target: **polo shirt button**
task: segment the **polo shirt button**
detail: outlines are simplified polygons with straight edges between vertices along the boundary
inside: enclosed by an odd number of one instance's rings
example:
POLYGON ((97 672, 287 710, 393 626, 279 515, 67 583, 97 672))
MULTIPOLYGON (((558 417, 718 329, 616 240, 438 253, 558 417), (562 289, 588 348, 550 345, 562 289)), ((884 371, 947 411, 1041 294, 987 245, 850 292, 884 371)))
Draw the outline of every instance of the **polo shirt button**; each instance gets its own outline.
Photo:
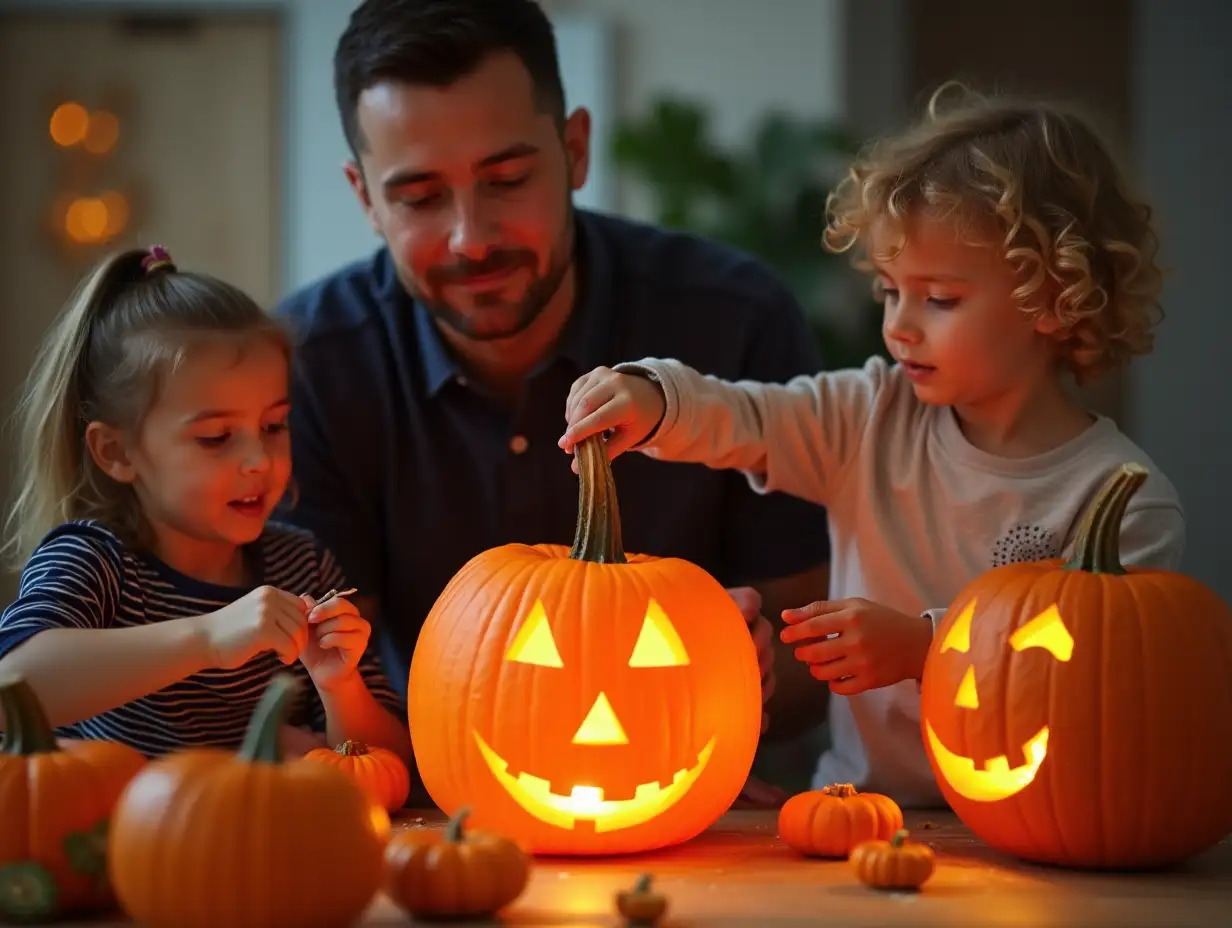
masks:
POLYGON ((529 443, 526 437, 520 434, 512 437, 509 446, 511 451, 515 454, 522 454, 527 450, 529 443))

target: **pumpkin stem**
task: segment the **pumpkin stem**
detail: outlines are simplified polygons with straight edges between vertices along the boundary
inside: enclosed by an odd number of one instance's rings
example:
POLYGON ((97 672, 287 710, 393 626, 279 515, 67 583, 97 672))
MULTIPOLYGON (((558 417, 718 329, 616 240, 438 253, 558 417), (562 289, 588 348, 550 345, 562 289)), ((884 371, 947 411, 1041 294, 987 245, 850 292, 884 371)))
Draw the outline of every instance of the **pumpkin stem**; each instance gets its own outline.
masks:
POLYGON ((464 821, 469 815, 471 811, 471 806, 464 806, 450 819, 446 827, 445 836, 446 841, 454 843, 459 842, 463 840, 463 825, 464 821))
POLYGON ((1135 463, 1125 463, 1107 479, 1086 511, 1079 525, 1073 554, 1062 569, 1120 575, 1128 573, 1119 561, 1119 536, 1122 522, 1130 499, 1148 478, 1148 470, 1135 463))
POLYGON ((638 876, 633 888, 633 893, 643 894, 648 893, 650 889, 652 881, 652 875, 649 873, 643 873, 638 876))
POLYGON ((831 784, 822 788, 821 792, 826 795, 834 796, 840 798, 846 798, 856 795, 857 792, 853 785, 848 783, 841 784, 831 784))
POLYGON ((0 746, 0 753, 21 756, 60 751, 54 731, 33 688, 22 677, 10 677, 0 682, 0 715, 4 723, 4 736, 0 746))
POLYGON ((291 674, 281 673, 273 676, 251 718, 245 737, 237 755, 241 759, 248 762, 282 763, 284 758, 280 734, 280 730, 289 712, 291 701, 298 691, 300 685, 291 674))
POLYGON ((890 846, 893 848, 901 848, 907 838, 909 833, 906 829, 897 829, 890 842, 890 846))
POLYGON ((571 559, 602 563, 626 563, 615 484, 602 435, 595 434, 574 446, 579 473, 579 499, 575 538, 570 553, 571 559))
POLYGON ((369 753, 367 745, 362 742, 350 740, 346 740, 335 748, 335 753, 345 756, 362 756, 369 753))

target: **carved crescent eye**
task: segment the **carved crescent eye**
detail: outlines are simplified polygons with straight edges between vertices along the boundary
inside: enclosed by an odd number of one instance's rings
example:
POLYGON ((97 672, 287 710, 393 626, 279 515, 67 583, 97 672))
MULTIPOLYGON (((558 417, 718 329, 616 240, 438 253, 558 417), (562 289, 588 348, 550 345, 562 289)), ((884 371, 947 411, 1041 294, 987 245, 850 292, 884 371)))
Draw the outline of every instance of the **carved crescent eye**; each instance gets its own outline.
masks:
POLYGON ((1068 662, 1073 655, 1074 642, 1055 603, 1027 623, 1016 630, 1009 639, 1011 647, 1018 652, 1034 647, 1047 649, 1058 661, 1068 662))

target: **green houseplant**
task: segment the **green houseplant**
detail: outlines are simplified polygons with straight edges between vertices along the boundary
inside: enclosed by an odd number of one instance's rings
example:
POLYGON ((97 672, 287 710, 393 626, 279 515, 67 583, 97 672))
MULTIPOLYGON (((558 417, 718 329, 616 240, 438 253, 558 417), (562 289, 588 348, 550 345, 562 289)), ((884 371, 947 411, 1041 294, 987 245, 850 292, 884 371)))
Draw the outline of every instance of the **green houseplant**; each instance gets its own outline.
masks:
POLYGON ((821 244, 826 194, 844 173, 859 141, 840 126, 829 122, 801 120, 776 111, 765 114, 745 147, 728 150, 711 139, 707 108, 694 101, 663 96, 639 117, 618 121, 613 139, 614 158, 621 173, 647 187, 658 224, 686 230, 732 245, 764 260, 782 276, 803 304, 830 369, 861 364, 872 353, 885 353, 880 338, 880 319, 866 281, 851 268, 847 256, 828 253, 821 244))

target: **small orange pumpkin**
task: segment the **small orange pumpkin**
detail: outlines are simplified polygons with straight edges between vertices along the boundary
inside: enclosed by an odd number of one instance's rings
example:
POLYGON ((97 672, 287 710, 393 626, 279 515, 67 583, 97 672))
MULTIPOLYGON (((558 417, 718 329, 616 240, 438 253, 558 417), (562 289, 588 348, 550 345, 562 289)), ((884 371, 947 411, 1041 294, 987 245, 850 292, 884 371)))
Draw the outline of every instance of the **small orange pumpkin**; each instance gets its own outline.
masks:
POLYGON ((347 740, 334 749, 318 748, 309 751, 304 755, 304 759, 333 766, 340 770, 353 782, 368 793, 379 804, 388 811, 392 812, 402 807, 408 798, 410 787, 410 775, 406 766, 394 752, 380 747, 370 747, 362 742, 347 740))
POLYGON ((880 839, 862 842, 852 850, 849 860, 859 879, 864 883, 875 888, 900 890, 920 888, 932 875, 936 866, 933 851, 925 844, 908 840, 908 831, 900 828, 889 842, 880 839))
POLYGON ((476 917, 490 915, 515 900, 524 891, 529 878, 530 860, 518 845, 505 837, 481 831, 463 832, 463 823, 470 810, 464 807, 450 820, 443 833, 434 829, 415 828, 399 832, 391 838, 385 852, 386 872, 385 890, 392 900, 414 917, 476 917))
POLYGON ((297 682, 288 674, 278 674, 271 681, 255 711, 243 744, 237 753, 216 749, 195 749, 171 754, 150 763, 128 786, 116 806, 109 839, 109 866, 117 897, 131 918, 151 928, 275 928, 285 926, 330 928, 356 922, 381 886, 382 856, 389 829, 389 815, 336 768, 301 758, 284 763, 280 734, 297 682))
POLYGON ((64 913, 111 908, 114 900, 106 877, 106 823, 125 786, 147 762, 145 756, 129 746, 106 741, 86 740, 59 744, 33 688, 19 677, 0 683, 0 707, 3 711, 5 731, 0 754, 0 921, 54 918, 64 913))
POLYGON ((618 892, 616 899, 617 909, 621 916, 632 924, 643 925, 651 925, 657 923, 667 911, 668 904, 665 895, 651 890, 652 876, 648 873, 642 873, 631 889, 618 892))
POLYGON ((845 858, 859 842, 875 839, 889 840, 903 824, 902 809, 889 797, 874 793, 860 793, 850 784, 832 784, 820 790, 807 791, 793 796, 784 803, 778 817, 779 838, 796 851, 808 856, 845 858))

